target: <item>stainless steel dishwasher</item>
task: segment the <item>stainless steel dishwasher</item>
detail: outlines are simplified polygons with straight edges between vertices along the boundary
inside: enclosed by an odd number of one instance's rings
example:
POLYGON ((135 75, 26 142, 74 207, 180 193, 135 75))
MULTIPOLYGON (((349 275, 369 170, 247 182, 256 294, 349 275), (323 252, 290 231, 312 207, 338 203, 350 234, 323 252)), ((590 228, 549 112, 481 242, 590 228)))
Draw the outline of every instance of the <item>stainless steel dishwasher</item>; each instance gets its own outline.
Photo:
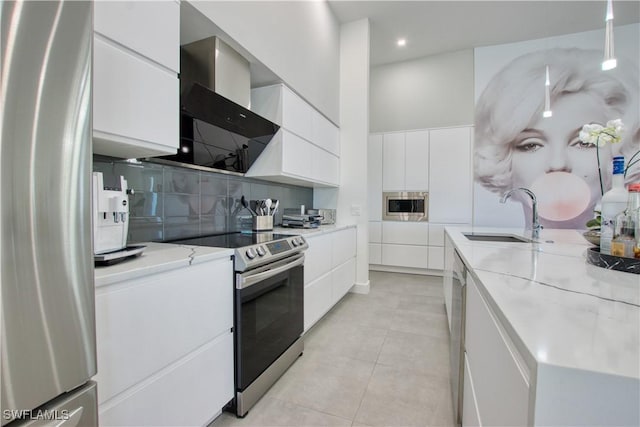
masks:
POLYGON ((461 425, 462 421, 464 366, 465 317, 466 291, 466 280, 467 270, 462 260, 457 251, 455 251, 454 256, 453 267, 451 324, 450 345, 450 358, 451 386, 455 421, 457 425, 461 425))

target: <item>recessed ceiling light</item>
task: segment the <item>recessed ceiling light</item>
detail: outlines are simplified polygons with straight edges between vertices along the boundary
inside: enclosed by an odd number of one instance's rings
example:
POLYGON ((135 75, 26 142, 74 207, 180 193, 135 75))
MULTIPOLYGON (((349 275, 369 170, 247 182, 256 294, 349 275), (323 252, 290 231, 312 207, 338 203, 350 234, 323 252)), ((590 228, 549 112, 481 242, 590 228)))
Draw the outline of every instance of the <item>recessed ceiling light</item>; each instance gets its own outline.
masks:
POLYGON ((402 38, 397 40, 397 45, 400 47, 402 47, 406 45, 406 39, 402 38))

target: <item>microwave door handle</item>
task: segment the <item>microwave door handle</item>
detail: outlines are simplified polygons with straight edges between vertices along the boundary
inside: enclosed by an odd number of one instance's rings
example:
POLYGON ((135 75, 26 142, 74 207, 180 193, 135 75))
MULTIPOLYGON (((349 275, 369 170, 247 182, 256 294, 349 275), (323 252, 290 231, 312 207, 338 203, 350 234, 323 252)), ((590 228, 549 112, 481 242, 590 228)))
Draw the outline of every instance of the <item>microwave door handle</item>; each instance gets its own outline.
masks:
POLYGON ((243 289, 281 273, 296 266, 303 265, 304 261, 304 254, 303 254, 291 261, 283 265, 275 267, 266 271, 258 273, 250 274, 245 273, 239 275, 240 279, 235 287, 238 289, 243 289))

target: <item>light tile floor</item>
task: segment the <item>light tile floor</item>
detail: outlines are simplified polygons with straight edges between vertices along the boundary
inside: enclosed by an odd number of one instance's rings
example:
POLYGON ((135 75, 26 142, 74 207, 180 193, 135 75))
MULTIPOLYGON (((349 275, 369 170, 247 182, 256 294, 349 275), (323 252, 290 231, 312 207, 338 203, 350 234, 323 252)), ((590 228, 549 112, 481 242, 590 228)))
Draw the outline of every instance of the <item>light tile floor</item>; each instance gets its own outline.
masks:
POLYGON ((224 412, 209 427, 248 426, 454 426, 450 386, 448 332, 442 287, 442 278, 438 277, 378 272, 371 271, 370 275, 371 291, 368 295, 348 294, 305 335, 305 352, 242 420, 224 412))

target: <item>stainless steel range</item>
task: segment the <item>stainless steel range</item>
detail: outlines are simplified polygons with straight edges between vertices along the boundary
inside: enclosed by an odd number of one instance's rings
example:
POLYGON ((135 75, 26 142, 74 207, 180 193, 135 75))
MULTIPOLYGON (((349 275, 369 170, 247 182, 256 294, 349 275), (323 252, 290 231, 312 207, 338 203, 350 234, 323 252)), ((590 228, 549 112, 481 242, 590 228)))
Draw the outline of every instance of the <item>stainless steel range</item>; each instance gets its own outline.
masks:
POLYGON ((270 233, 235 233, 186 239, 172 242, 190 245, 235 248, 234 260, 235 280, 234 316, 235 364, 235 397, 231 407, 238 416, 243 417, 249 410, 288 368, 304 350, 301 335, 303 331, 304 251, 309 246, 302 236, 285 235, 270 233))

